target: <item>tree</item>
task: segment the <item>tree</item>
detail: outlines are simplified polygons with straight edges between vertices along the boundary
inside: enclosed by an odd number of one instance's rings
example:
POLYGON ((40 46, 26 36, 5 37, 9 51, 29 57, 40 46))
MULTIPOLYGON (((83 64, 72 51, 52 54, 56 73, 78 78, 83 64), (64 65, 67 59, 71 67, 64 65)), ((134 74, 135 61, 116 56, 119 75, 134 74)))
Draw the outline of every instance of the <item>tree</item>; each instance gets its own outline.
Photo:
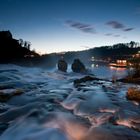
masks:
POLYGON ((25 46, 24 45, 24 43, 23 39, 19 39, 18 42, 21 47, 25 46))
POLYGON ((24 47, 28 49, 29 51, 30 49, 31 43, 28 41, 24 41, 24 47))
POLYGON ((136 44, 134 41, 131 41, 130 44, 130 48, 134 48, 136 44))
POLYGON ((30 50, 31 42, 27 41, 23 41, 23 39, 19 39, 18 42, 21 47, 24 47, 28 49, 29 50, 30 50))

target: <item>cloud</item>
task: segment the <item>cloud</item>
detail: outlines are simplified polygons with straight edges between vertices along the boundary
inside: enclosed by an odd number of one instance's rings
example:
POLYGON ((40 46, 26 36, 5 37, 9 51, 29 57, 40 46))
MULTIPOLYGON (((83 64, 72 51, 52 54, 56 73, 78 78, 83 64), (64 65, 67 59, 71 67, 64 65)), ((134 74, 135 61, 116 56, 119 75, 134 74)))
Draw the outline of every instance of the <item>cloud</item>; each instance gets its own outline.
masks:
POLYGON ((118 37, 122 37, 120 36, 122 35, 116 34, 115 35, 111 33, 103 34, 106 36, 118 37))
POLYGON ((95 34, 96 33, 94 27, 91 25, 79 22, 76 22, 71 20, 67 20, 66 23, 68 25, 71 27, 79 30, 86 33, 90 33, 95 34))
POLYGON ((123 29, 125 26, 121 23, 120 23, 117 21, 110 21, 105 24, 108 25, 115 29, 123 29))
POLYGON ((135 29, 131 27, 129 28, 123 24, 117 21, 110 21, 105 24, 115 29, 121 29, 121 30, 126 32, 134 30, 135 29))
POLYGON ((110 33, 106 33, 108 34, 105 34, 105 36, 112 36, 114 34, 110 33))
POLYGON ((131 31, 135 29, 133 28, 127 28, 123 30, 125 31, 128 32, 126 31, 131 31))
MULTIPOLYGON (((114 37, 121 37, 121 35, 117 34, 109 33, 107 33, 103 35, 107 36, 111 37, 109 36, 114 37)), ((124 38, 124 37, 123 36, 123 38, 124 38)), ((126 37, 125 36, 125 38, 126 38, 126 37)))

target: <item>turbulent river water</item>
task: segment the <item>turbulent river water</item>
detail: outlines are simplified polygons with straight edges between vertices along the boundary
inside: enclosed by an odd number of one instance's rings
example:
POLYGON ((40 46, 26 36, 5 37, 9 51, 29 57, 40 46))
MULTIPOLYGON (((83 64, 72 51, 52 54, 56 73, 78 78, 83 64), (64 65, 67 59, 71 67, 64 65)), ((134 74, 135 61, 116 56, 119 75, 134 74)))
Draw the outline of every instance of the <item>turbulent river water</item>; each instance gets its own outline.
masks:
MULTIPOLYGON (((140 108, 139 104, 131 101, 128 101, 125 96, 128 88, 137 85, 126 84, 118 82, 113 84, 111 81, 102 80, 98 81, 93 81, 82 83, 79 87, 75 87, 73 83, 74 80, 86 76, 82 74, 71 73, 73 72, 64 73, 57 71, 47 71, 46 69, 36 68, 27 68, 14 65, 0 65, 0 140, 140 140, 140 108)), ((92 70, 98 76, 110 79, 112 75, 109 73, 107 73, 108 69, 104 68, 92 70), (105 72, 106 76, 102 74, 105 72)), ((116 71, 117 73, 119 77, 124 72, 116 71)))

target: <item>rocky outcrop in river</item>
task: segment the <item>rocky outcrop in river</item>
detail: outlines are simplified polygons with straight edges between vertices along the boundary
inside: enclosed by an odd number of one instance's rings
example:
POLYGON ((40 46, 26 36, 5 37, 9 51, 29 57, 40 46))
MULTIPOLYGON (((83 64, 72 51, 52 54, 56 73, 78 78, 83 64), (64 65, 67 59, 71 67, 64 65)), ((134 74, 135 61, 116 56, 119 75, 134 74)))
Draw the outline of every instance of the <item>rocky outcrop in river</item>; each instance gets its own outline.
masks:
POLYGON ((84 65, 79 59, 75 59, 73 63, 72 64, 71 68, 73 72, 79 73, 83 73, 86 72, 86 69, 84 65))
POLYGON ((66 61, 62 59, 61 58, 58 62, 58 70, 65 72, 67 71, 67 69, 68 65, 66 61))
POLYGON ((140 102, 140 89, 135 87, 130 87, 128 90, 126 95, 127 99, 135 101, 140 102))

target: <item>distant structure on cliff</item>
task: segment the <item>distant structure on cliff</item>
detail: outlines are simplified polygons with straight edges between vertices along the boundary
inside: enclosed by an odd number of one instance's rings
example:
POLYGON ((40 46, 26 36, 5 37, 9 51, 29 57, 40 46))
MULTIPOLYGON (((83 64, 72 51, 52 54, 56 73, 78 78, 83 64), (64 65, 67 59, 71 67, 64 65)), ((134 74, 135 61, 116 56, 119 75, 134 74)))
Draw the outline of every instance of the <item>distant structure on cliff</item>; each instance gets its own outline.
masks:
POLYGON ((35 52, 30 50, 30 46, 31 44, 26 41, 21 40, 23 39, 18 40, 13 38, 12 35, 13 34, 9 31, 0 31, 0 62, 9 62, 14 60, 21 59, 27 57, 34 57, 39 55, 35 52))

